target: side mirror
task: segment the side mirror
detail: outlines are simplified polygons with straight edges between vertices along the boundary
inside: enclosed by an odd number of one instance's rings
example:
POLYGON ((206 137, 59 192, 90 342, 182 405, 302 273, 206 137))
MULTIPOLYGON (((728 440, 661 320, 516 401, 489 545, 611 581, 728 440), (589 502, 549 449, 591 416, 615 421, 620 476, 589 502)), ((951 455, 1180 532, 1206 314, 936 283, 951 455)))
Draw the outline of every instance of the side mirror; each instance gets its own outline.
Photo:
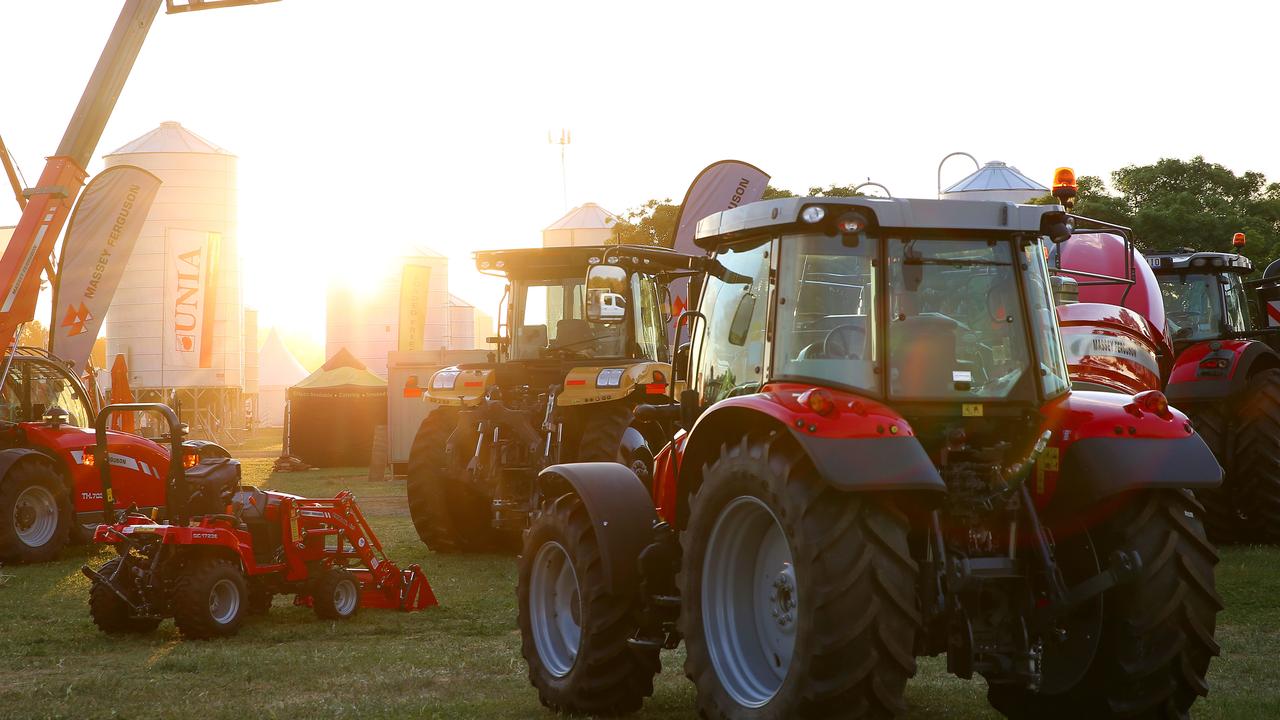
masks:
POLYGON ((621 267, 609 265, 594 265, 588 271, 586 279, 586 316, 589 323, 614 324, 623 322, 627 318, 628 295, 628 282, 627 271, 621 267))
POLYGON ((1059 275, 1052 275, 1050 278, 1055 305, 1061 305, 1079 302, 1079 284, 1077 280, 1070 277, 1059 275))

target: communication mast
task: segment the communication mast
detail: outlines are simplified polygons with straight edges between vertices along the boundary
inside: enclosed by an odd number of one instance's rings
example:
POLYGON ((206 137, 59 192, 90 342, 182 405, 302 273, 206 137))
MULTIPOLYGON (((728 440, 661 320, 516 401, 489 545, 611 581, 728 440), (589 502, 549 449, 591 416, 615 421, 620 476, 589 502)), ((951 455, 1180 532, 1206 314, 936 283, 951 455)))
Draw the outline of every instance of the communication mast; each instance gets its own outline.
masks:
POLYGON ((560 145, 560 155, 562 174, 562 199, 565 212, 569 209, 567 198, 566 148, 571 142, 571 134, 569 130, 561 128, 559 141, 553 139, 549 130, 548 135, 548 140, 549 144, 560 145))

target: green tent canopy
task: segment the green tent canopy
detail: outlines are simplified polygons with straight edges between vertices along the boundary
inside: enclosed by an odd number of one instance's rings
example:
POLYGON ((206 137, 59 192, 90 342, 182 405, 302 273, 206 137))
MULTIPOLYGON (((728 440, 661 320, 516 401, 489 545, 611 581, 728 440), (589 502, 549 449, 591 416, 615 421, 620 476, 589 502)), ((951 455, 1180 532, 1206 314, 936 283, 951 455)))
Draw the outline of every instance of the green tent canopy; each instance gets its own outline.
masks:
POLYGON ((313 373, 288 390, 288 423, 289 453, 306 463, 319 467, 364 466, 369 463, 375 427, 386 423, 387 407, 386 381, 371 372, 346 349, 342 348, 313 373))

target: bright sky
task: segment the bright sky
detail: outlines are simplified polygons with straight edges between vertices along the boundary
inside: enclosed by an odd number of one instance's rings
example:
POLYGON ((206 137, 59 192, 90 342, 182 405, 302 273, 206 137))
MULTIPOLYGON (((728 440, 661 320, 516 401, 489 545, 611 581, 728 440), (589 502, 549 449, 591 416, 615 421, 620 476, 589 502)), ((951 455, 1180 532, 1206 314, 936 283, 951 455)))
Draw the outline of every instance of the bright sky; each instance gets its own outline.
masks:
MULTIPOLYGON (((1250 168, 1279 180, 1272 73, 1277 64, 1278 6, 1251 2, 860 2, 802 3, 588 2, 578 3, 287 0, 274 4, 158 18, 101 142, 90 173, 102 169, 101 155, 172 119, 239 156, 239 237, 246 304, 260 309, 262 323, 323 340, 324 286, 333 277, 358 283, 368 270, 416 244, 451 256, 451 291, 491 311, 501 287, 475 273, 469 254, 476 249, 538 245, 541 229, 563 214, 559 154, 546 135, 569 127, 568 196, 570 206, 591 200, 620 213, 653 197, 678 199, 701 167, 725 157, 756 163, 786 189, 876 179, 899 196, 934 196, 938 160, 955 149, 1009 162, 1044 183, 1058 164, 1100 176, 1126 164, 1199 154, 1239 171, 1250 168)), ((32 184, 55 148, 120 8, 116 0, 0 0, 0 131, 32 184)), ((944 185, 968 173, 972 165, 962 158, 947 164, 944 185)), ((19 210, 0 194, 0 225, 15 224, 19 210)))

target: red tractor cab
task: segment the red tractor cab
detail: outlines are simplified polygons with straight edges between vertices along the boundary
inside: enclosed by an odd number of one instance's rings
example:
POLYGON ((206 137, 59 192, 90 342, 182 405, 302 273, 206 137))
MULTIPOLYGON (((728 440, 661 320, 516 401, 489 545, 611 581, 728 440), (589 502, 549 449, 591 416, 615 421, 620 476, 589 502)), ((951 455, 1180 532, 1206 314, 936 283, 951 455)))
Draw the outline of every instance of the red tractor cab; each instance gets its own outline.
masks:
MULTIPOLYGON (((95 570, 86 565, 80 570, 92 581, 88 601, 93 622, 106 633, 136 633, 154 630, 165 617, 173 617, 183 637, 198 639, 235 635, 247 615, 268 612, 275 594, 294 594, 295 604, 311 606, 322 619, 350 618, 362 606, 414 611, 438 604, 424 573, 416 564, 402 571, 390 560, 350 494, 345 490, 332 499, 312 499, 240 485, 240 463, 227 457, 202 461, 189 470, 175 463, 165 478, 166 506, 172 509, 172 518, 162 523, 133 505, 117 513, 110 472, 100 463, 104 494, 103 521, 94 534, 95 542, 114 545, 117 556, 95 570)), ((151 404, 109 405, 98 417, 93 455, 100 461, 108 456, 107 416, 114 411, 147 411, 162 415, 175 430, 178 418, 167 406, 151 404)))
MULTIPOLYGON (((1077 237, 1059 248, 1052 264, 1070 277, 1081 277, 1077 271, 1128 275, 1130 282, 1079 283, 1079 304, 1063 304, 1058 308, 1074 385, 1108 385, 1097 378, 1101 369, 1127 368, 1129 374, 1115 373, 1106 378, 1112 389, 1128 392, 1162 388, 1170 403, 1186 412, 1227 473, 1221 489, 1199 491, 1210 536, 1218 542, 1247 540, 1280 543, 1280 354, 1274 349, 1280 335, 1266 325, 1274 281, 1244 279, 1254 270, 1250 259, 1237 253, 1195 251, 1190 248, 1141 254, 1125 232, 1077 237), (1130 319, 1150 331, 1159 342, 1145 346, 1139 333, 1124 334, 1105 322, 1085 323, 1086 338, 1073 343, 1067 333, 1078 317, 1089 314, 1130 319)), ((1243 234, 1236 234, 1235 248, 1244 244, 1243 234)))
MULTIPOLYGON (((55 559, 67 541, 88 542, 103 513, 103 489, 94 455, 96 400, 64 363, 40 349, 20 347, 1 358, 0 393, 0 562, 39 562, 55 559)), ((170 458, 176 456, 190 468, 205 459, 231 457, 225 449, 213 442, 184 440, 185 428, 176 425, 177 442, 165 435, 152 440, 133 433, 106 431, 110 476, 119 504, 135 505, 144 512, 165 512, 164 480, 170 471, 170 458)))
POLYGON ((696 243, 710 255, 696 311, 684 314, 692 326, 689 363, 674 369, 683 390, 677 410, 638 407, 637 416, 680 412, 682 429, 657 457, 652 488, 620 464, 597 463, 553 465, 538 477, 545 501, 526 535, 518 583, 519 621, 531 679, 543 704, 566 712, 616 714, 638 709, 660 667, 660 651, 683 643, 701 717, 890 717, 905 710, 904 689, 919 656, 945 654, 950 673, 986 678, 991 703, 1008 717, 1098 717, 1185 714, 1205 686, 1219 601, 1213 589, 1216 552, 1205 541, 1198 504, 1189 492, 1219 485, 1222 469, 1187 420, 1156 390, 1135 394, 1073 390, 1044 250, 1074 231, 1064 208, 995 202, 854 197, 781 199, 752 203, 706 217, 697 226, 696 243))

